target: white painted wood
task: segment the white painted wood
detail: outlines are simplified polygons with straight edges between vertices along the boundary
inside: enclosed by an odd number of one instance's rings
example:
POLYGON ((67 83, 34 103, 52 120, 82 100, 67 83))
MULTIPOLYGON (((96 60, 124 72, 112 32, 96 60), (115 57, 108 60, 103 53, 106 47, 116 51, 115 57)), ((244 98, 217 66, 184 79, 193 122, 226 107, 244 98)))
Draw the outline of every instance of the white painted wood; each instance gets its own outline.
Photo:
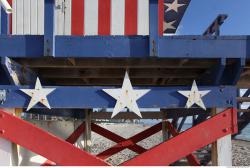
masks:
POLYGON ((37 15, 38 13, 37 18, 37 25, 38 23, 37 30, 38 28, 37 33, 37 34, 42 35, 44 34, 44 0, 38 0, 37 3, 37 15))
POLYGON ((24 30, 23 30, 25 35, 30 34, 31 32, 31 9, 30 11, 31 7, 31 0, 24 0, 23 8, 24 12, 23 16, 24 18, 23 17, 24 25, 24 30))
POLYGON ((98 0, 85 0, 84 9, 84 19, 85 23, 84 25, 85 35, 98 35, 98 0))
POLYGON ((122 88, 116 89, 104 89, 102 90, 111 96, 115 99, 116 99, 116 104, 113 110, 113 112, 111 118, 112 118, 115 116, 125 108, 127 108, 126 107, 137 115, 142 118, 142 116, 139 108, 137 104, 137 100, 139 99, 150 91, 150 89, 143 89, 137 90, 133 89, 131 82, 128 75, 128 71, 127 73, 126 71, 122 86, 122 88))
POLYGON ((17 5, 16 0, 14 0, 12 4, 12 10, 13 8, 12 17, 12 33, 14 36, 17 32, 17 23, 16 25, 17 20, 17 16, 15 15, 17 15, 16 10, 17 12, 17 5))
MULTIPOLYGON (((232 145, 231 134, 217 140, 217 141, 212 144, 212 162, 213 166, 232 166, 232 145)), ((225 110, 226 109, 214 109, 213 114, 214 115, 219 113, 225 110)))
MULTIPOLYGON (((15 164, 17 161, 15 160, 16 158, 17 153, 13 153, 13 146, 11 142, 4 139, 0 138, 0 166, 15 166, 15 164)), ((15 109, 2 109, 6 112, 13 114, 15 113, 15 109)))
POLYGON ((56 18, 56 34, 59 35, 64 35, 64 0, 56 0, 55 7, 56 5, 56 12, 55 10, 56 18))
POLYGON ((16 7, 17 19, 17 23, 16 23, 17 25, 17 29, 16 34, 20 35, 24 34, 23 27, 24 29, 24 22, 23 17, 24 19, 24 13, 23 8, 24 10, 23 6, 24 4, 24 0, 16 0, 17 8, 16 7))
POLYGON ((71 20, 72 12, 71 14, 72 10, 72 0, 65 0, 65 16, 64 27, 65 31, 64 29, 64 35, 71 35, 71 20))
POLYGON ((31 3, 30 7, 31 6, 32 8, 30 10, 31 15, 30 19, 31 25, 30 34, 34 35, 38 34, 38 8, 37 10, 38 6, 38 0, 31 0, 30 4, 31 3))
POLYGON ((11 158, 12 156, 12 144, 8 141, 4 139, 0 138, 0 166, 11 166, 12 164, 11 158))
POLYGON ((149 0, 138 0, 138 35, 148 35, 149 33, 149 0))
POLYGON ((111 3, 111 34, 114 35, 124 35, 125 29, 125 0, 112 0, 111 3))

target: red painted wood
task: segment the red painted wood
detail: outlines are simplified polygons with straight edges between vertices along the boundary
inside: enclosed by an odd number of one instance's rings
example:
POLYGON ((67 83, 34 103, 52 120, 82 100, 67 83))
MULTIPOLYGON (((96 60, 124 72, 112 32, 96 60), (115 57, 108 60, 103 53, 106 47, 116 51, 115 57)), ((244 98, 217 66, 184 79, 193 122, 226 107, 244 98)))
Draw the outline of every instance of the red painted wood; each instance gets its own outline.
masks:
POLYGON ((99 0, 98 5, 99 6, 98 9, 99 10, 98 13, 98 35, 110 35, 111 21, 111 0, 99 0))
MULTIPOLYGON (((194 156, 196 155, 190 154, 186 157, 188 161, 191 166, 199 166, 201 165, 197 158, 194 156)), ((166 121, 166 125, 169 131, 174 138, 175 136, 179 135, 178 131, 174 128, 173 124, 169 123, 171 122, 166 121)))
POLYGON ((102 135, 111 140, 118 143, 119 144, 117 144, 109 149, 108 149, 97 155, 97 157, 102 158, 100 159, 105 159, 127 148, 139 154, 146 152, 147 150, 137 145, 136 143, 158 132, 162 129, 161 123, 160 123, 156 125, 139 133, 128 139, 123 138, 109 131, 102 130, 103 128, 96 132, 96 130, 93 126, 92 129, 92 130, 101 135, 102 135))
POLYGON ((125 35, 137 35, 138 16, 138 1, 136 0, 125 0, 125 35))
POLYGON ((159 11, 158 16, 158 23, 159 35, 162 36, 163 36, 163 29, 164 15, 164 0, 158 0, 158 13, 159 11))
POLYGON ((170 164, 188 155, 194 151, 203 147, 215 141, 220 138, 230 134, 236 133, 234 127, 233 117, 236 112, 236 109, 228 109, 223 112, 218 114, 202 123, 174 137, 138 156, 122 164, 122 166, 165 166, 170 164))
POLYGON ((10 141, 19 145, 50 160, 54 162, 58 165, 65 166, 105 166, 109 164, 95 157, 84 151, 83 151, 69 143, 64 141, 65 140, 60 139, 53 135, 25 121, 3 111, 0 111, 1 118, 0 121, 0 137, 10 141))
MULTIPOLYGON (((66 142, 68 142, 72 144, 74 144, 83 133, 85 130, 85 122, 84 122, 66 139, 66 142)), ((47 160, 40 166, 52 166, 56 165, 55 163, 49 160, 47 160)))
POLYGON ((74 35, 84 35, 84 0, 72 0, 72 11, 71 22, 72 20, 71 29, 71 34, 74 35))
MULTIPOLYGON (((12 14, 9 14, 9 34, 12 34, 12 14)), ((12 0, 8 0, 8 2, 10 5, 11 7, 12 5, 12 0)))

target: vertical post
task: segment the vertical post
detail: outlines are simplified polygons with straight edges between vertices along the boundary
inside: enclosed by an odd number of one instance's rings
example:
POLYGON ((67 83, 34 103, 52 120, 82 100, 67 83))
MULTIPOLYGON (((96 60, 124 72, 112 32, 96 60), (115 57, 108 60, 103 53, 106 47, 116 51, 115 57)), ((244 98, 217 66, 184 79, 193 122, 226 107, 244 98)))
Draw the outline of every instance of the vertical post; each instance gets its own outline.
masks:
POLYGON ((162 126, 162 135, 163 139, 162 137, 163 141, 163 142, 167 140, 169 136, 166 122, 167 116, 167 112, 165 110, 161 110, 162 116, 162 121, 163 119, 162 126))
POLYGON ((158 56, 158 48, 159 28, 158 15, 159 11, 158 2, 159 1, 160 4, 161 0, 151 0, 149 2, 149 52, 150 56, 158 56))
POLYGON ((1 35, 5 35, 9 34, 9 19, 8 15, 5 11, 1 5, 0 7, 0 20, 1 18, 0 23, 1 21, 0 26, 1 24, 0 29, 0 33, 1 35))
POLYGON ((85 125, 84 140, 84 149, 89 152, 91 152, 91 116, 92 110, 89 110, 89 109, 85 111, 85 125))
POLYGON ((44 17, 44 56, 55 56, 55 49, 54 51, 55 43, 55 8, 55 0, 45 0, 44 17))
MULTIPOLYGON (((212 165, 215 166, 232 166, 232 145, 231 134, 217 140, 217 141, 212 144, 212 165)), ((219 113, 225 109, 218 109, 214 108, 212 111, 212 115, 215 115, 219 113)))
MULTIPOLYGON (((17 155, 17 150, 16 152, 14 147, 13 149, 12 143, 4 139, 0 138, 0 166, 16 166, 18 164, 17 155)), ((15 114, 15 109, 2 109, 5 111, 13 114, 14 112, 15 114)), ((4 116, 0 116, 0 123, 4 118, 4 116)), ((1 127, 0 129, 0 133, 4 133, 4 130, 1 130, 1 127)))

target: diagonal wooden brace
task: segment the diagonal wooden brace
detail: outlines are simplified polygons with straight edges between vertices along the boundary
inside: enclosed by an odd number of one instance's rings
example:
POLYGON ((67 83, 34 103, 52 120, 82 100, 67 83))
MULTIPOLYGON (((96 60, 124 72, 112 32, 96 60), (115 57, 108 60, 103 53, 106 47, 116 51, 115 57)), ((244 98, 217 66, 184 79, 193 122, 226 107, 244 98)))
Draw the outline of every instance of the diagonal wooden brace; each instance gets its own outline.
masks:
MULTIPOLYGON (((191 166, 200 166, 200 162, 198 160, 195 156, 196 155, 190 154, 186 157, 188 161, 191 166)), ((180 134, 179 133, 174 127, 173 124, 172 124, 168 121, 162 121, 167 123, 166 124, 166 125, 169 131, 172 135, 174 137, 180 134)))
MULTIPOLYGON (((65 141, 70 143, 73 144, 74 144, 85 130, 85 122, 84 122, 71 134, 65 141)), ((53 162, 49 160, 47 160, 40 166, 54 166, 57 165, 53 162)))
POLYGON ((155 147, 132 159, 128 161, 123 163, 122 166, 165 166, 170 164, 188 155, 194 151, 199 149, 215 141, 220 138, 230 134, 235 134, 237 131, 237 111, 234 109, 228 109, 220 113, 201 123, 174 137, 155 147))
POLYGON ((146 152, 147 150, 137 145, 136 143, 158 132, 162 129, 162 126, 160 122, 159 124, 155 125, 150 128, 143 131, 135 135, 128 139, 126 139, 107 130, 95 124, 92 124, 92 131, 93 131, 113 141, 119 143, 114 146, 108 149, 97 155, 97 157, 102 158, 100 159, 105 159, 127 148, 139 154, 146 152))
POLYGON ((54 162, 58 165, 69 166, 107 166, 107 163, 92 155, 88 153, 77 148, 71 144, 62 140, 51 134, 21 119, 0 110, 0 137, 8 140, 21 146, 50 160, 54 162))

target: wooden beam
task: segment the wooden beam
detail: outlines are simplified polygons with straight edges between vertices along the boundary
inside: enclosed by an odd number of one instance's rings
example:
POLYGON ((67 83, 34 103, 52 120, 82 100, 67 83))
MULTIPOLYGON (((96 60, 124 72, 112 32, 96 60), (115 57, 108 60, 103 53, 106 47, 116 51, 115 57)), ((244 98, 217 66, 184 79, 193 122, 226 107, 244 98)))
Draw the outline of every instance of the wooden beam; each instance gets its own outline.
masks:
POLYGON ((174 69, 178 67, 181 68, 188 68, 192 69, 195 68, 197 69, 202 68, 200 69, 208 68, 215 64, 216 64, 217 60, 213 59, 206 59, 208 60, 200 59, 196 59, 188 60, 185 64, 185 66, 179 66, 179 63, 180 59, 166 59, 148 58, 144 59, 130 58, 122 58, 124 59, 118 58, 115 59, 111 58, 101 58, 95 59, 97 58, 85 59, 87 58, 74 59, 74 63, 72 65, 72 61, 69 61, 69 59, 59 58, 41 58, 37 59, 14 59, 21 64, 31 68, 83 68, 81 67, 90 68, 108 68, 106 67, 113 68, 158 68, 174 68, 174 69))
MULTIPOLYGON (((13 143, 2 138, 0 138, 0 166, 17 166, 18 164, 18 158, 17 154, 16 145, 12 144, 13 143)), ((2 109, 5 111, 11 114, 13 114, 15 113, 15 109, 2 109)), ((3 129, 2 131, 0 127, 0 135, 4 130, 3 129)), ((0 118, 1 121, 3 119, 1 115, 0 118)))
MULTIPOLYGON (((38 70, 39 76, 43 78, 55 78, 53 79, 62 78, 66 78, 70 79, 79 78, 87 78, 85 79, 92 78, 96 78, 100 79, 105 78, 123 78, 125 73, 125 69, 120 69, 115 71, 112 69, 63 69, 59 70, 54 68, 52 69, 44 69, 38 70)), ((130 78, 142 78, 140 79, 147 78, 192 78, 192 79, 198 76, 202 71, 198 70, 188 69, 190 70, 175 70, 173 73, 173 70, 167 69, 142 69, 138 70, 134 69, 130 69, 130 70, 129 74, 130 78)))
MULTIPOLYGON (((215 142, 212 145, 212 165, 215 166, 232 166, 232 145, 231 134, 227 135, 226 136, 219 139, 215 142)), ((223 111, 223 109, 216 109, 216 108, 212 110, 212 115, 215 115, 223 111)))

